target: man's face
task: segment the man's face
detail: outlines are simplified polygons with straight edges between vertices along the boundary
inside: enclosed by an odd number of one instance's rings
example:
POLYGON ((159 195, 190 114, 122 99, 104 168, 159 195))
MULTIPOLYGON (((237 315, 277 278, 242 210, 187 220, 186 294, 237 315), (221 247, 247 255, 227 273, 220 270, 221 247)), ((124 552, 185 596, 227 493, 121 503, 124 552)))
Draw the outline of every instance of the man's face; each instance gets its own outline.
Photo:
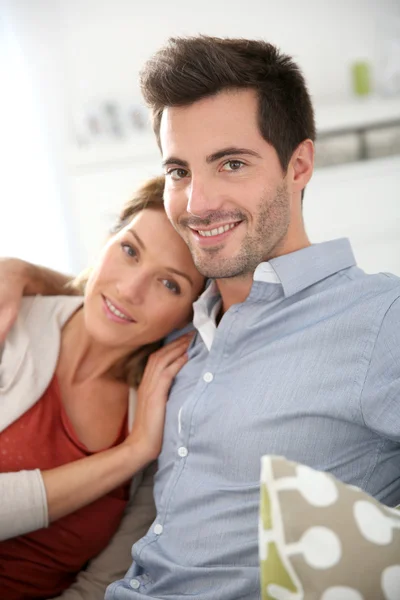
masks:
POLYGON ((253 273, 259 263, 279 254, 289 228, 291 208, 291 195, 275 149, 262 138, 257 122, 258 104, 256 94, 251 90, 223 91, 188 106, 165 108, 161 122, 160 137, 166 176, 165 203, 167 213, 174 226, 188 244, 195 263, 200 272, 211 278, 246 277, 253 273))

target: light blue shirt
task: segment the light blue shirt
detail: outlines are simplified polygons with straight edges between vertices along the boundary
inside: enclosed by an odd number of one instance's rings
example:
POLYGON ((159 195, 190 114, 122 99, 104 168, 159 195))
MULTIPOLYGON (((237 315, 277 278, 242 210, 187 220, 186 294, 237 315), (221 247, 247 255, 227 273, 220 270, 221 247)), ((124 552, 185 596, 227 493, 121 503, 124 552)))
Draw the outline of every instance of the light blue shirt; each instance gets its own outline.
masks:
POLYGON ((390 506, 400 503, 400 280, 391 274, 368 275, 356 266, 349 242, 345 239, 311 246, 261 264, 256 270, 251 291, 245 302, 231 307, 216 326, 215 320, 220 302, 215 284, 211 283, 195 307, 194 321, 199 331, 190 350, 190 359, 176 379, 168 401, 164 441, 154 491, 158 516, 147 535, 132 547, 134 562, 125 579, 110 586, 105 598, 123 600, 155 599, 248 600, 259 599, 258 521, 260 457, 265 454, 283 455, 288 458, 332 473, 344 481, 357 485, 390 506))

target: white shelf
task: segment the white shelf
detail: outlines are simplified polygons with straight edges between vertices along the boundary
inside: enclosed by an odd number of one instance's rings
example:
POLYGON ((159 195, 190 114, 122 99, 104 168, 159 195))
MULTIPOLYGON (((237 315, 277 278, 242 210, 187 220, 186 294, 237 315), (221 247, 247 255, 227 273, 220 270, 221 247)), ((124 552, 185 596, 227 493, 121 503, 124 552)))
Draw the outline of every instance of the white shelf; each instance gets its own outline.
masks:
MULTIPOLYGON (((98 170, 113 169, 136 163, 148 163, 160 164, 160 154, 153 133, 150 129, 130 139, 112 142, 105 140, 87 147, 77 148, 69 148, 67 152, 67 161, 70 172, 76 174, 98 170)), ((391 98, 373 97, 329 105, 316 105, 315 112, 317 129, 318 133, 323 135, 349 131, 388 124, 396 121, 400 122, 400 96, 391 98)))
POLYGON ((143 133, 138 133, 137 136, 128 139, 113 141, 103 141, 89 146, 72 148, 68 149, 67 154, 67 162, 69 171, 75 174, 88 171, 109 169, 140 162, 160 162, 160 153, 153 132, 149 130, 143 133))
POLYGON ((365 98, 355 99, 345 103, 341 103, 330 105, 324 105, 316 106, 315 112, 317 131, 320 134, 334 133, 336 131, 342 131, 359 129, 371 127, 382 126, 397 121, 400 123, 400 96, 388 98, 374 96, 365 98))

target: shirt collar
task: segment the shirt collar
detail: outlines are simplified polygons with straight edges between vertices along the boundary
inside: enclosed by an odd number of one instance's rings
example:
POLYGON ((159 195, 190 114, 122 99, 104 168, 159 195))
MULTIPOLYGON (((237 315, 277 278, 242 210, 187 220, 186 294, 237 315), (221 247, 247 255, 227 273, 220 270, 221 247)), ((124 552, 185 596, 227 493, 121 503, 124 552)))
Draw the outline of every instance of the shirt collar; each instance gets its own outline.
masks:
POLYGON ((271 262, 264 262, 259 264, 254 273, 253 278, 254 281, 258 281, 266 283, 270 283, 277 284, 281 283, 280 277, 278 275, 276 271, 270 263, 271 262))
POLYGON ((206 288, 202 295, 193 303, 193 325, 199 332, 209 352, 214 338, 217 326, 216 320, 222 303, 216 282, 213 280, 209 280, 206 288))
POLYGON ((275 258, 270 260, 268 264, 273 268, 282 285, 285 297, 289 297, 334 274, 342 270, 356 265, 355 258, 349 240, 344 238, 329 241, 312 245, 292 253, 275 258))
MULTIPOLYGON (((283 289, 284 296, 289 297, 334 274, 343 269, 357 265, 348 239, 343 238, 309 246, 295 252, 272 259, 268 262, 260 263, 256 269, 253 278, 255 282, 271 284, 280 284, 283 289)), ((216 318, 221 306, 221 300, 216 282, 211 279, 207 285, 206 289, 193 306, 194 310, 193 324, 200 333, 209 351, 210 350, 217 326, 216 318)))

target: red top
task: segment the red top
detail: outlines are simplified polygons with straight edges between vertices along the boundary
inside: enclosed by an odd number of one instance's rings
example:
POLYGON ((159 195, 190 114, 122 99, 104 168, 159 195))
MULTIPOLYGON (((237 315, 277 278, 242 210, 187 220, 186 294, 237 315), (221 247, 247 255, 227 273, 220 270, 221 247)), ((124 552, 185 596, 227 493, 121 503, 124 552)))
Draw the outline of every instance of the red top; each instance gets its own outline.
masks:
MULTIPOLYGON (((125 484, 91 504, 50 524, 48 528, 0 542, 0 598, 10 600, 25 600, 37 598, 51 598, 58 595, 74 582, 76 574, 97 554, 106 546, 118 526, 129 496, 129 484, 125 484)), ((55 375, 44 395, 32 408, 0 434, 0 472, 12 472, 34 469, 48 470, 93 454, 77 438, 63 406, 57 380, 55 375)), ((126 437, 126 419, 118 437, 113 446, 118 444, 126 437)))

